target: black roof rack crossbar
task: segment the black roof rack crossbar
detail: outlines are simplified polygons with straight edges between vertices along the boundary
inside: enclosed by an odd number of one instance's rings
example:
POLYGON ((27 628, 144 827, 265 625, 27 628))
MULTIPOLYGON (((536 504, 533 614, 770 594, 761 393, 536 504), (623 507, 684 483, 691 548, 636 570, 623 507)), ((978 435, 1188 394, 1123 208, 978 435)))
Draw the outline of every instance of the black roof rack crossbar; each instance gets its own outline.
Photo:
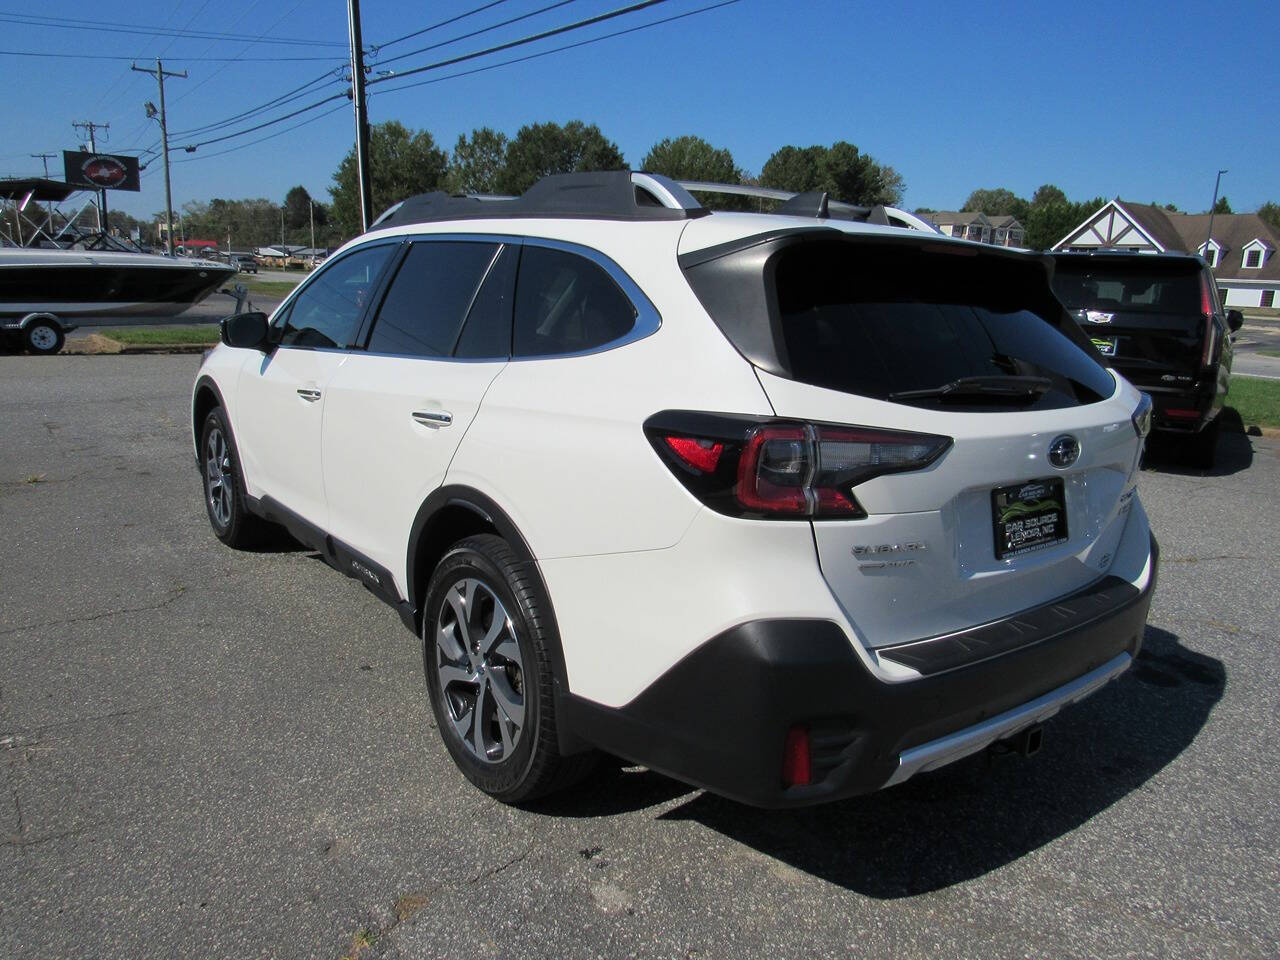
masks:
POLYGON ((685 189, 665 176, 634 171, 606 171, 600 172, 560 174, 543 177, 519 197, 451 196, 439 191, 410 197, 389 209, 374 221, 373 228, 447 220, 553 217, 639 221, 685 220, 706 215, 708 211, 685 189))

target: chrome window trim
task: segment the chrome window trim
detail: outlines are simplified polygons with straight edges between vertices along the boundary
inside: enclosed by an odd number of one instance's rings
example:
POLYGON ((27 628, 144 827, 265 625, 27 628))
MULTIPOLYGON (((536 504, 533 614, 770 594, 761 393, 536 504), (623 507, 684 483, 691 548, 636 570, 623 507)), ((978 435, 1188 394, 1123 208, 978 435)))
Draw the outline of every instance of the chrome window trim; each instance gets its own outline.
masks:
MULTIPOLYGON (((383 238, 351 248, 339 257, 330 259, 295 290, 276 312, 281 314, 312 280, 316 274, 349 255, 377 243, 399 243, 471 241, 519 247, 538 246, 581 256, 599 266, 615 282, 636 311, 636 319, 629 333, 591 349, 569 353, 478 358, 430 357, 375 353, 357 347, 349 348, 349 352, 377 356, 461 363, 524 362, 589 356, 618 348, 648 337, 657 332, 662 326, 661 314, 634 280, 612 259, 596 249, 577 243, 546 238, 494 233, 433 232, 429 233, 407 233, 383 238)), ((496 255, 489 268, 498 261, 496 255)))

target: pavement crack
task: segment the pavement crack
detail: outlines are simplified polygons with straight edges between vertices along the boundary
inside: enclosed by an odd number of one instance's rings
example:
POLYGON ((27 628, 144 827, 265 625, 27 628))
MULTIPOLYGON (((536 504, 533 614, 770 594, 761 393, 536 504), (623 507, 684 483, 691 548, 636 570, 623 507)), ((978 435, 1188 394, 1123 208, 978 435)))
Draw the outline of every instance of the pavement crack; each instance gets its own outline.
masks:
POLYGON ((10 788, 16 811, 17 832, 12 842, 19 846, 22 855, 26 856, 26 844, 23 837, 25 829, 24 817, 16 786, 10 788))
POLYGON ((493 868, 481 872, 469 880, 468 883, 473 885, 497 875, 505 871, 511 867, 523 861, 532 853, 533 847, 531 845, 520 854, 513 858, 493 868))
POLYGON ((177 587, 161 600, 132 607, 123 607, 107 611, 57 620, 25 624, 0 630, 0 637, 20 632, 105 619, 125 614, 158 610, 166 607, 185 593, 185 587, 177 587))
POLYGON ((1187 556, 1171 558, 1170 563, 1189 564, 1195 563, 1227 560, 1246 561, 1256 561, 1258 558, 1246 556, 1232 555, 1219 555, 1200 557, 1192 555, 1187 556))

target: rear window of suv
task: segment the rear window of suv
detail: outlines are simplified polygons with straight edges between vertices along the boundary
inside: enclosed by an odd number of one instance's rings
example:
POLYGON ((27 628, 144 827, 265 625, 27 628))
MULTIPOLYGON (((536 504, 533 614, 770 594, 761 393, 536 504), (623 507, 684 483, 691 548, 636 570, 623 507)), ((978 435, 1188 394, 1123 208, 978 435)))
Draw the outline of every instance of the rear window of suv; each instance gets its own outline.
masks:
POLYGON ((1185 327, 1188 333, 1197 333, 1203 326, 1201 308, 1200 265, 1192 260, 1158 261, 1143 254, 1129 258, 1066 256, 1057 258, 1053 283, 1054 292, 1069 310, 1151 315, 1165 315, 1168 319, 1182 318, 1176 325, 1185 327))
POLYGON ((1057 327, 1071 322, 1052 308, 1047 286, 1033 263, 1013 264, 994 258, 907 246, 825 242, 796 244, 783 249, 775 256, 772 289, 791 376, 801 382, 878 399, 927 406, 974 409, 997 408, 1047 409, 1096 402, 1114 391, 1114 382, 1093 356, 1057 327), (1018 384, 1032 385, 1032 391, 1017 396, 1018 384), (990 393, 984 397, 972 388, 976 381, 990 393), (952 384, 963 385, 943 395, 952 384))

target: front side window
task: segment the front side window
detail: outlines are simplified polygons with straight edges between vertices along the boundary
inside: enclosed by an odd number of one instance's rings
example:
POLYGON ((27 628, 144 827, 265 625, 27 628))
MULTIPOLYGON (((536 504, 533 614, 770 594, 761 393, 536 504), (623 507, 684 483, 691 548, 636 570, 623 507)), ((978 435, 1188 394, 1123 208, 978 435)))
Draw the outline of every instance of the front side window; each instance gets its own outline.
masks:
POLYGON ((584 352, 622 338, 636 326, 637 310, 618 285, 601 266, 581 255, 560 250, 526 244, 521 256, 516 293, 514 328, 514 355, 518 357, 552 356, 584 352))
POLYGON ((461 327, 478 289, 497 252, 498 245, 493 243, 462 241, 421 241, 413 243, 401 264, 379 309, 368 344, 369 352, 406 356, 443 357, 451 355, 461 327))
POLYGON ((392 244, 382 244, 353 251, 325 268, 300 292, 287 312, 279 343, 283 346, 322 348, 346 347, 351 343, 366 305, 373 294, 381 273, 396 247, 392 244))

